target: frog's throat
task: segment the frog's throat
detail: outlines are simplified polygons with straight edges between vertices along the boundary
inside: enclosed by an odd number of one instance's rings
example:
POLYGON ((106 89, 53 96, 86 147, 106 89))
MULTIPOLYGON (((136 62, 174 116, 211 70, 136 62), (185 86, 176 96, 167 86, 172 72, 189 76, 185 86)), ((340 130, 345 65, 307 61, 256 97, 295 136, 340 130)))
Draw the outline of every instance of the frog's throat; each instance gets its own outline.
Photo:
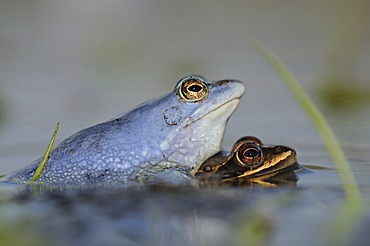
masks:
MULTIPOLYGON (((202 164, 202 163, 215 154, 221 149, 222 141, 227 122, 230 117, 236 109, 239 103, 240 99, 234 98, 215 108, 206 114, 186 125, 186 127, 190 126, 201 119, 207 117, 213 117, 218 120, 208 125, 214 129, 214 131, 209 130, 214 134, 211 133, 212 139, 211 138, 203 136, 199 138, 208 139, 205 141, 212 142, 208 146, 208 155, 200 155, 193 164, 191 169, 191 173, 193 176, 199 168, 202 164), (212 114, 217 114, 213 116, 212 114)), ((209 135, 209 132, 206 134, 209 135)))
POLYGON ((221 110, 227 111, 227 108, 232 108, 233 105, 235 105, 233 109, 230 109, 230 113, 226 120, 229 118, 236 109, 239 103, 240 99, 241 98, 234 98, 220 105, 209 111, 209 112, 194 120, 192 118, 188 119, 191 121, 187 123, 181 128, 185 129, 187 128, 194 123, 208 116, 208 115, 217 111, 223 111, 221 110))

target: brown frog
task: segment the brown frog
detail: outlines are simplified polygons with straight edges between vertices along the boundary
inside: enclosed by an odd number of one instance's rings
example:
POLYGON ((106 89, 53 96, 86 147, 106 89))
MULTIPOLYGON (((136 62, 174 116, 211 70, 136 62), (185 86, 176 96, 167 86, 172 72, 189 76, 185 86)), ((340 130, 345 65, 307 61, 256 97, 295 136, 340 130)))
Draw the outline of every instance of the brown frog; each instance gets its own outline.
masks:
POLYGON ((297 162, 295 149, 280 145, 264 145, 260 139, 252 136, 247 136, 239 139, 235 144, 231 152, 229 153, 222 151, 213 156, 203 163, 194 176, 201 181, 225 182, 237 184, 246 183, 258 183, 265 186, 274 183, 284 183, 292 181, 298 181, 293 171, 301 170, 301 166, 297 162))

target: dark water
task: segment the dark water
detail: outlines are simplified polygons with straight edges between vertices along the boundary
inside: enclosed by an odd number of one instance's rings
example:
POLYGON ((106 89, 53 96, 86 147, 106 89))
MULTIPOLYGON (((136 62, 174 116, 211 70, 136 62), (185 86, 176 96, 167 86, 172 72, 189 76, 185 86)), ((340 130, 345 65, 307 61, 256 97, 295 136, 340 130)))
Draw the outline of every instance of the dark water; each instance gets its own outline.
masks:
POLYGON ((311 171, 297 172, 298 182, 274 188, 262 187, 258 185, 199 189, 195 187, 172 188, 146 187, 128 189, 106 188, 64 191, 35 189, 19 191, 19 187, 2 184, 0 188, 0 245, 9 245, 181 245, 327 245, 337 238, 344 244, 367 245, 369 241, 370 215, 370 147, 369 64, 370 58, 369 31, 366 19, 368 8, 366 1, 359 1, 354 4, 338 1, 333 9, 332 3, 320 1, 217 1, 208 2, 187 1, 179 5, 163 0, 157 0, 146 3, 139 1, 69 1, 15 1, 0 1, 0 173, 4 174, 26 165, 42 155, 57 121, 61 123, 56 144, 78 130, 110 118, 144 101, 170 91, 178 79, 189 74, 199 74, 213 80, 231 77, 245 81, 247 93, 229 122, 224 140, 224 148, 230 150, 234 142, 242 136, 251 135, 258 136, 265 144, 285 144, 297 150, 299 163, 309 166, 311 171), (250 45, 253 38, 257 38, 281 58, 324 112, 340 141, 349 160, 365 203, 358 213, 342 210, 345 199, 340 179, 315 129, 273 71, 257 54, 250 45), (325 91, 326 78, 334 75, 338 78, 333 90, 325 91), (347 226, 343 231, 353 233, 345 235, 337 225, 347 226))

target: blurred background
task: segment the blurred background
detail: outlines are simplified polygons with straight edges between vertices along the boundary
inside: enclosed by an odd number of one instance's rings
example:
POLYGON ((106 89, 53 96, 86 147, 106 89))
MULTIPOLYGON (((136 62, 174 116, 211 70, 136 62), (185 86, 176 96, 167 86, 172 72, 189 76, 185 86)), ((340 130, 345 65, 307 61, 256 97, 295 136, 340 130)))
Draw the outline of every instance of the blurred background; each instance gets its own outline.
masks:
POLYGON ((0 0, 0 155, 1 173, 6 173, 30 162, 43 154, 57 121, 62 124, 57 137, 57 142, 83 128, 111 118, 144 101, 171 91, 178 79, 189 74, 200 74, 211 80, 234 78, 245 82, 247 89, 246 95, 229 123, 224 142, 225 148, 229 149, 238 138, 245 135, 255 135, 267 143, 280 143, 294 146, 304 162, 321 149, 315 161, 323 163, 330 161, 323 151, 321 141, 305 115, 274 72, 252 47, 253 40, 258 40, 270 49, 282 60, 328 117, 343 145, 361 146, 370 144, 370 28, 368 22, 370 4, 367 0, 341 1, 309 1, 269 0, 231 1, 209 0, 204 1, 134 0, 121 1, 117 0, 96 1, 92 0, 35 0, 31 1, 13 0, 0 0))

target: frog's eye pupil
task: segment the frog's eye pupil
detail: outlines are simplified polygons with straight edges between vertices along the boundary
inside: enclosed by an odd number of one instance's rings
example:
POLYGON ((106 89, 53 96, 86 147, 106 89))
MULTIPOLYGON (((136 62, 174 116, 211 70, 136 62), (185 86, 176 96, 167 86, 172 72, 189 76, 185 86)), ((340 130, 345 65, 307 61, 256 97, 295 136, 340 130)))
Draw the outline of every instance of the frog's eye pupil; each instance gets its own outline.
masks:
POLYGON ((257 156, 258 156, 259 152, 258 150, 252 148, 247 150, 246 150, 243 155, 246 157, 250 157, 253 158, 257 156))
POLYGON ((194 92, 200 92, 202 89, 203 88, 199 85, 192 85, 188 87, 188 90, 194 92))

